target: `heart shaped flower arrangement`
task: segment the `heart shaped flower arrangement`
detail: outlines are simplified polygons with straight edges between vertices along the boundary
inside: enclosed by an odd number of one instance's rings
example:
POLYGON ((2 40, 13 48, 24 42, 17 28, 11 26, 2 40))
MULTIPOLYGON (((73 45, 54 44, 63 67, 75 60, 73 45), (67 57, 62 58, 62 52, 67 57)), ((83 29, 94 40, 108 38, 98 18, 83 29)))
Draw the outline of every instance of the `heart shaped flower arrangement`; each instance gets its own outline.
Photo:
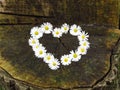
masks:
POLYGON ((88 37, 89 37, 88 33, 85 33, 85 31, 82 31, 81 27, 76 25, 76 24, 70 26, 67 24, 66 23, 61 26, 61 28, 53 28, 53 25, 52 24, 47 22, 48 23, 44 23, 39 27, 33 27, 30 32, 31 36, 29 40, 28 40, 30 47, 31 45, 34 52, 35 52, 35 56, 38 58, 42 58, 44 61, 44 62, 48 64, 49 68, 53 70, 57 70, 60 66, 60 64, 64 65, 65 66, 70 65, 72 61, 76 62, 80 60, 82 55, 85 55, 86 54, 89 47, 90 47, 90 42, 89 44, 88 37), (43 35, 44 34, 48 34, 52 33, 53 37, 58 38, 62 37, 62 34, 65 34, 69 33, 74 36, 77 36, 79 43, 79 45, 76 50, 74 50, 70 51, 70 53, 66 55, 62 55, 59 61, 57 58, 56 59, 52 53, 47 52, 46 48, 40 43, 38 39, 40 39, 43 35))

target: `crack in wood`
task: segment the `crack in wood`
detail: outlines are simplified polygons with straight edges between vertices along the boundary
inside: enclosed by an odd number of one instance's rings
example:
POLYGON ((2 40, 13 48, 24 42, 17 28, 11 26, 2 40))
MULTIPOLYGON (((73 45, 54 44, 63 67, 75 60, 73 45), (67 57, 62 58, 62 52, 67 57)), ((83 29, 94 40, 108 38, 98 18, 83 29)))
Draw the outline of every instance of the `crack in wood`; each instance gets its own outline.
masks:
POLYGON ((109 69, 105 75, 94 83, 92 86, 92 88, 102 81, 103 81, 105 77, 109 74, 112 69, 112 54, 111 52, 110 61, 110 65, 109 69))
MULTIPOLYGON (((29 86, 33 88, 37 88, 41 89, 39 88, 50 89, 61 89, 59 90, 63 89, 61 90, 66 90, 65 88, 59 87, 44 87, 36 85, 26 82, 22 80, 17 79, 15 78, 3 68, 0 66, 0 67, 4 72, 5 73, 10 76, 8 77, 9 76, 2 76, 5 77, 4 79, 7 77, 7 79, 14 80, 16 84, 17 81, 17 84, 15 85, 19 84, 20 85, 21 84, 25 86, 23 87, 29 87, 29 86)), ((78 87, 74 87, 71 89, 74 89, 85 88, 85 89, 92 88, 91 86, 82 86, 78 87)), ((67 90, 70 89, 72 88, 66 88, 68 89, 67 90)))
MULTIPOLYGON (((46 89, 54 89, 67 90, 65 89, 66 88, 56 87, 41 87, 34 85, 31 84, 23 81, 20 81, 16 79, 13 80, 13 77, 12 80, 10 79, 12 78, 8 78, 7 76, 7 78, 10 84, 10 81, 12 81, 13 81, 15 85, 13 86, 11 86, 15 88, 17 86, 19 88, 23 87, 21 88, 27 88, 24 90, 27 90, 28 87, 31 88, 37 89, 38 90, 38 89, 43 90, 43 88, 46 89), (21 86, 19 87, 19 85, 23 85, 24 83, 24 86, 21 86)), ((6 77, 5 76, 1 77, 0 76, 0 81, 2 77, 4 81, 4 84, 8 84, 9 83, 5 81, 6 79, 6 77), (4 77, 5 77, 5 78, 4 79, 4 77)), ((79 89, 80 87, 75 87, 74 88, 70 88, 66 89, 68 90, 71 89, 79 89)), ((88 86, 85 86, 87 87, 82 87, 80 88, 83 88, 88 89, 92 87, 88 86)), ((6 86, 7 89, 5 90, 9 90, 9 88, 12 88, 9 86, 10 87, 6 86)), ((14 90, 18 90, 20 89, 16 89, 14 90)))
MULTIPOLYGON (((94 83, 92 86, 83 86, 73 87, 72 89, 85 88, 92 88, 102 81, 105 80, 103 79, 107 77, 106 76, 110 73, 112 66, 112 60, 113 50, 112 50, 110 58, 110 65, 109 69, 105 75, 94 83)), ((46 87, 49 88, 53 88, 60 89, 58 88, 62 89, 64 88, 58 87, 46 87)), ((60 38, 60 40, 58 39, 60 42, 61 43, 62 42, 64 44, 61 40, 60 38)), ((30 85, 31 87, 31 83, 29 83, 30 85)), ((14 79, 16 78, 11 77, 14 79)), ((118 42, 120 40, 119 38, 118 42)), ((117 45, 116 43, 115 47, 117 45)), ((29 82, 24 82, 27 83, 29 82)), ((39 87, 39 86, 35 86, 38 87, 39 87)), ((18 80, 17 78, 16 80, 18 80)), ((20 79, 19 81, 21 81, 20 79)), ((114 48, 113 47, 113 49, 114 49, 114 48)), ((7 71, 6 70, 6 72, 7 72, 7 71)), ((34 85, 33 84, 33 86, 34 86, 34 85)), ((40 88, 41 88, 42 87, 40 87, 40 88)), ((43 88, 44 88, 44 87, 43 86, 43 88)))
POLYGON ((59 37, 59 41, 66 50, 69 51, 69 50, 65 45, 59 37))
POLYGON ((54 16, 46 16, 34 15, 21 14, 20 14, 8 12, 0 12, 0 14, 10 15, 19 16, 30 17, 43 18, 54 18, 54 16))
POLYGON ((9 25, 9 26, 12 25, 29 25, 38 24, 36 23, 0 23, 0 25, 6 26, 9 25))
POLYGON ((113 61, 112 58, 113 60, 112 56, 114 55, 113 51, 114 53, 114 50, 120 41, 120 38, 119 38, 115 45, 115 46, 111 51, 110 62, 110 66, 108 72, 100 79, 95 82, 92 86, 93 89, 94 87, 105 79, 111 71, 112 69, 112 64, 113 66, 112 61, 113 61))

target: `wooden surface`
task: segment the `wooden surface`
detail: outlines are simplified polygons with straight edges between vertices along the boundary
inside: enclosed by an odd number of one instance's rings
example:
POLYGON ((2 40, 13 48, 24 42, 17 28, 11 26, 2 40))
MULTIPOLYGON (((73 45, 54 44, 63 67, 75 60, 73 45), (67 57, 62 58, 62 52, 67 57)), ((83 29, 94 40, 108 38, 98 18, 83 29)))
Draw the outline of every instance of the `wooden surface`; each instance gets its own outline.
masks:
MULTIPOLYGON (((111 60, 115 59, 111 59, 112 51, 116 45, 117 42, 120 37, 120 31, 116 29, 112 29, 118 27, 118 19, 117 4, 117 0, 112 0, 108 1, 104 0, 77 0, 79 1, 71 0, 60 0, 56 1, 50 0, 19 0, 21 1, 15 0, 1 0, 0 13, 0 66, 15 79, 26 82, 38 87, 47 88, 57 88, 61 89, 62 88, 66 89, 71 88, 91 88, 95 86, 105 78, 109 74, 111 70, 112 64, 111 60), (77 63, 73 63, 67 67, 62 66, 59 70, 55 71, 51 71, 48 67, 44 62, 40 61, 35 57, 31 48, 28 44, 28 40, 30 36, 30 30, 33 26, 38 25, 47 21, 53 23, 53 26, 60 27, 62 23, 66 22, 69 24, 75 23, 81 25, 83 30, 89 33, 90 37, 91 48, 88 51, 87 55, 83 56, 81 61, 77 63)), ((77 38, 76 38, 68 34, 65 36, 64 34, 61 39, 62 43, 55 39, 50 35, 44 35, 41 41, 42 44, 45 45, 49 52, 54 53, 55 57, 59 58, 63 54, 69 53, 69 50, 76 49, 78 45, 77 38), (61 44, 64 43, 65 47, 61 44)))
POLYGON ((83 0, 76 0, 78 1, 72 0, 34 0, 19 0, 21 1, 15 0, 0 0, 0 13, 3 15, 0 15, 1 17, 0 23, 2 24, 5 23, 26 23, 40 23, 41 20, 38 20, 42 17, 50 17, 55 19, 54 21, 57 23, 61 22, 61 23, 65 22, 72 23, 77 23, 85 25, 92 24, 110 27, 114 27, 117 28, 118 26, 118 22, 119 18, 118 13, 118 0, 83 0), (29 17, 29 19, 25 18, 28 17, 29 17), (4 15, 6 16, 3 16, 4 15))
MULTIPOLYGON (((45 63, 40 60, 40 61, 35 57, 31 47, 28 46, 28 40, 30 36, 29 34, 30 28, 30 26, 1 26, 0 30, 1 34, 0 36, 1 40, 0 44, 1 48, 1 53, 0 66, 2 67, 11 74, 14 78, 25 81, 32 84, 37 85, 41 87, 59 87, 64 88, 83 87, 91 87, 97 83, 97 81, 104 77, 108 72, 110 68, 110 61, 111 51, 114 46, 114 43, 117 42, 118 38, 119 38, 120 34, 114 32, 114 31, 111 32, 108 30, 101 29, 105 31, 106 32, 101 32, 101 30, 95 33, 91 32, 91 34, 89 31, 90 36, 91 48, 92 49, 88 50, 88 54, 82 57, 82 60, 77 63, 72 63, 70 66, 66 67, 61 67, 59 70, 55 71, 51 71, 45 63)), ((60 55, 68 53, 68 51, 63 47, 61 43, 54 39, 53 40, 51 34, 50 36, 48 35, 49 36, 44 36, 41 42, 45 45, 49 52, 55 53, 55 57, 59 57, 60 55)), ((71 36, 65 36, 62 38, 62 42, 70 49, 68 50, 75 49, 77 45, 77 40, 77 39, 71 36), (75 45, 71 46, 71 43, 75 45), (75 40, 76 42, 72 42, 75 40)))

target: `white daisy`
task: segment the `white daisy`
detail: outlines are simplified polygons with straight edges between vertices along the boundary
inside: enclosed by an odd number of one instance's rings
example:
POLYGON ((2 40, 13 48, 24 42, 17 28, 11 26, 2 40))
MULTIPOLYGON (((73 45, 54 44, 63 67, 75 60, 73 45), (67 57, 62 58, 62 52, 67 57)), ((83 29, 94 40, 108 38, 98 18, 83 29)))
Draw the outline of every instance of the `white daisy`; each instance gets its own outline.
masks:
POLYGON ((54 37, 60 38, 62 36, 62 32, 60 28, 55 28, 53 32, 52 32, 54 37))
POLYGON ((35 46, 33 45, 39 44, 39 40, 35 38, 30 37, 29 41, 28 41, 30 46, 35 46))
POLYGON ((53 61, 54 60, 54 56, 50 53, 47 53, 44 58, 44 62, 47 63, 49 63, 53 61))
POLYGON ((70 30, 70 34, 74 36, 78 36, 80 33, 82 29, 81 28, 81 27, 74 24, 74 25, 71 26, 70 30))
POLYGON ((69 55, 64 55, 61 57, 61 61, 62 65, 67 65, 71 64, 71 57, 70 59, 69 55))
POLYGON ((66 34, 69 30, 69 25, 65 23, 66 24, 63 24, 61 28, 62 32, 66 34))
POLYGON ((78 48, 78 53, 82 55, 84 55, 88 52, 87 51, 86 47, 80 46, 78 48))
POLYGON ((42 46, 44 45, 37 43, 39 44, 37 44, 32 47, 34 52, 35 51, 36 51, 40 49, 40 48, 44 48, 44 49, 46 48, 42 46))
POLYGON ((50 34, 53 28, 52 24, 47 22, 48 23, 43 23, 41 26, 42 31, 47 34, 50 34))
POLYGON ((32 28, 30 33, 32 37, 37 38, 37 39, 43 36, 43 33, 41 32, 39 27, 34 27, 32 28))
POLYGON ((90 43, 86 40, 82 41, 79 42, 80 46, 82 46, 86 48, 87 50, 90 46, 90 43))
POLYGON ((89 35, 87 35, 89 34, 84 32, 86 31, 82 31, 78 37, 79 41, 86 40, 88 40, 89 35))
POLYGON ((46 55, 46 51, 45 48, 41 47, 43 48, 40 48, 37 50, 35 52, 36 57, 41 58, 42 58, 46 55))
POLYGON ((69 52, 71 53, 70 56, 70 57, 73 59, 71 60, 76 62, 80 60, 81 59, 81 55, 76 51, 74 52, 73 50, 69 52))
POLYGON ((53 61, 48 64, 49 68, 53 70, 57 70, 58 69, 60 64, 58 60, 59 59, 54 59, 53 61))

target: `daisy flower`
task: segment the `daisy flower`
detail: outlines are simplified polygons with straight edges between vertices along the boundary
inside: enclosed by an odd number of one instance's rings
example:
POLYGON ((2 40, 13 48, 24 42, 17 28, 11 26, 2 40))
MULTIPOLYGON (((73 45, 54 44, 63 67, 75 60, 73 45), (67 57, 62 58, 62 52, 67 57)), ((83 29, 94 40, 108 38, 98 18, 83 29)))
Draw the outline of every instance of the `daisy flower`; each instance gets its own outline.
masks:
POLYGON ((42 44, 37 43, 37 44, 32 47, 34 52, 35 51, 36 51, 40 49, 40 48, 44 48, 42 44))
POLYGON ((36 57, 41 58, 42 58, 46 55, 46 51, 44 47, 39 48, 41 49, 35 51, 35 53, 36 57))
POLYGON ((58 69, 60 64, 58 60, 59 59, 54 59, 53 61, 48 64, 49 68, 53 70, 57 70, 58 69))
POLYGON ((41 26, 42 31, 47 34, 50 34, 53 28, 52 24, 47 22, 48 23, 43 23, 41 26))
POLYGON ((80 33, 82 29, 81 28, 81 27, 74 24, 74 25, 71 26, 70 30, 70 34, 74 36, 78 36, 80 33))
POLYGON ((62 65, 67 65, 71 64, 71 58, 69 58, 69 55, 64 55, 61 57, 61 61, 62 65))
POLYGON ((69 25, 65 23, 66 24, 63 24, 61 28, 62 32, 66 34, 67 32, 68 34, 69 29, 69 25))
POLYGON ((86 48, 87 50, 90 46, 90 43, 86 40, 82 41, 79 42, 80 46, 82 46, 86 48))
POLYGON ((82 31, 78 37, 78 38, 80 41, 84 40, 88 40, 89 35, 87 35, 89 34, 84 32, 86 31, 82 31))
POLYGON ((53 36, 59 38, 62 36, 62 32, 60 28, 55 28, 53 32, 53 36))
POLYGON ((86 47, 80 46, 79 45, 78 50, 79 54, 84 55, 88 52, 87 51, 86 47))
POLYGON ((34 27, 32 28, 30 33, 32 37, 37 38, 37 39, 43 36, 43 34, 40 30, 40 28, 36 27, 34 27))
POLYGON ((32 46, 33 46, 39 43, 39 40, 35 38, 33 38, 31 37, 28 42, 29 42, 29 45, 32 46))
POLYGON ((74 52, 73 50, 69 52, 71 53, 70 56, 70 57, 73 59, 71 60, 76 62, 80 60, 81 59, 81 55, 76 51, 74 52))
POLYGON ((44 58, 44 62, 47 63, 49 63, 53 61, 54 60, 54 56, 50 53, 47 53, 44 58))

